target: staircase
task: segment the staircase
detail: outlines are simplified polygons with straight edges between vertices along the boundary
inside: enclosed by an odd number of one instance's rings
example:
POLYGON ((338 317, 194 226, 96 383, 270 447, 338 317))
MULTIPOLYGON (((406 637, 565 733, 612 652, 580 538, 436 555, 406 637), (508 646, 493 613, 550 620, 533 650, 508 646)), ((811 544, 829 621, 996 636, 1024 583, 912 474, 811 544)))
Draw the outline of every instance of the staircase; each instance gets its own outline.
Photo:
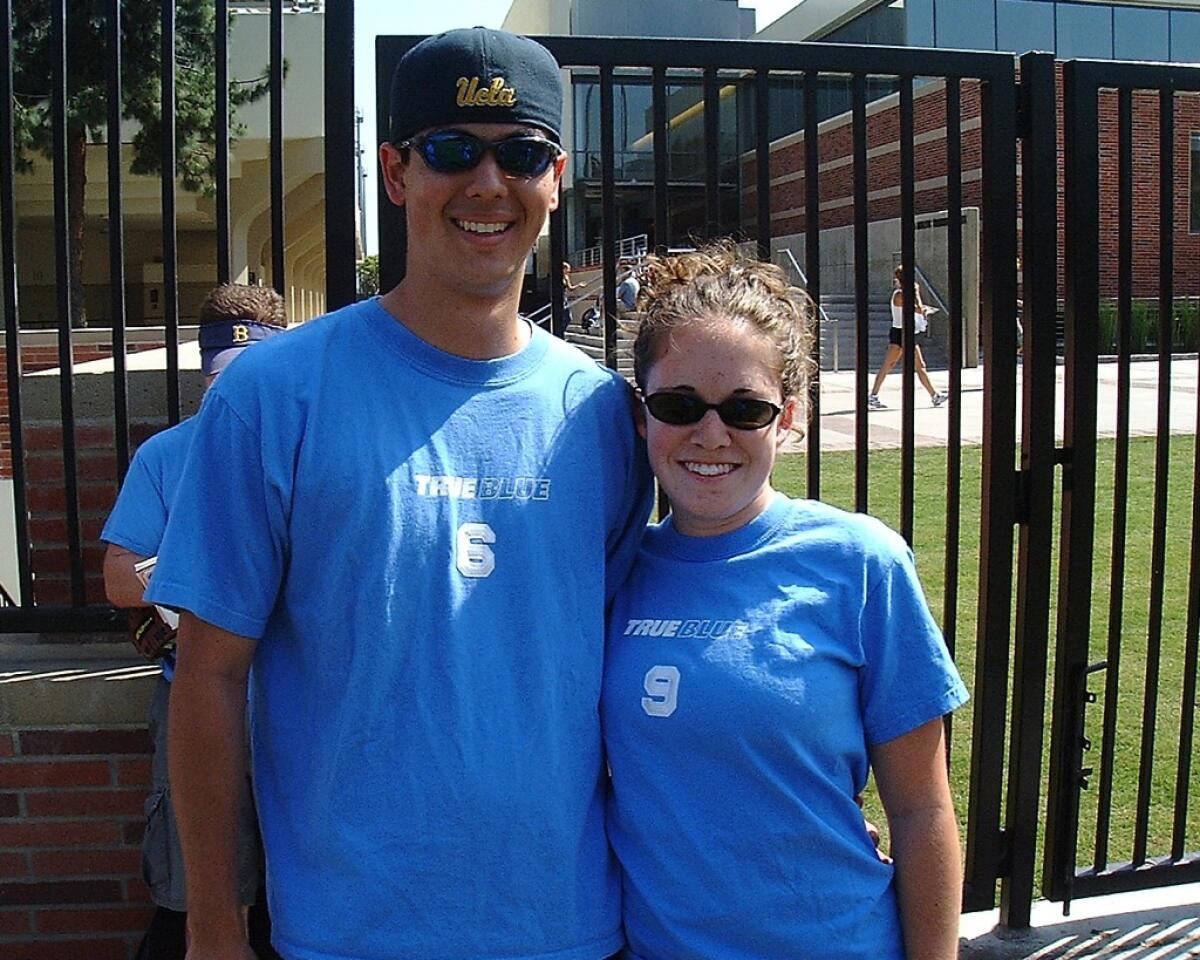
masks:
MULTIPOLYGON (((821 304, 827 318, 822 324, 820 343, 820 365, 822 370, 834 370, 834 341, 837 345, 837 370, 853 370, 856 356, 856 318, 853 294, 822 295, 821 304)), ((890 297, 874 297, 868 303, 868 367, 873 372, 881 365, 888 346, 891 321, 890 297)), ((923 353, 928 369, 945 369, 948 365, 946 319, 944 312, 932 315, 930 322, 931 334, 921 341, 923 353)))
MULTIPOLYGON (((633 344, 640 315, 636 313, 627 313, 617 327, 617 371, 630 383, 634 383, 633 356, 633 344)), ((590 357, 601 364, 605 363, 603 326, 597 326, 584 333, 577 320, 572 320, 565 332, 566 341, 575 345, 590 357)))

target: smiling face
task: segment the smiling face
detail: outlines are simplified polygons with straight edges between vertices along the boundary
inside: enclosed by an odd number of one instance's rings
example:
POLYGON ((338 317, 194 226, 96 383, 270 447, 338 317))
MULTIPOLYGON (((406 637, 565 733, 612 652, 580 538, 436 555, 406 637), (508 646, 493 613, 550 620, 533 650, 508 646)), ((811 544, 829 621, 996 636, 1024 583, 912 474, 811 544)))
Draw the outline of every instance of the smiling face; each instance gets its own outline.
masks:
POLYGON ((674 524, 680 532, 692 536, 711 536, 735 530, 759 515, 771 501, 770 475, 777 453, 792 425, 796 406, 795 399, 782 400, 778 351, 766 336, 745 324, 721 320, 686 324, 672 330, 659 357, 649 367, 646 379, 646 395, 664 391, 690 393, 709 403, 718 403, 732 396, 754 397, 783 405, 783 411, 772 424, 757 430, 739 430, 723 424, 716 410, 708 410, 697 424, 675 426, 656 420, 643 408, 644 420, 638 428, 647 441, 651 465, 670 502, 674 524))
MULTIPOLYGON (((408 232, 407 275, 459 296, 493 299, 520 291, 527 255, 535 244, 549 212, 557 207, 559 181, 565 161, 562 157, 540 176, 526 179, 506 174, 497 164, 493 151, 487 152, 475 168, 459 173, 440 173, 429 168, 416 151, 402 151, 387 142, 379 149, 385 185, 392 202, 405 207, 408 232)), ((464 123, 447 129, 461 130, 489 141, 519 134, 541 134, 536 128, 522 124, 464 123)))

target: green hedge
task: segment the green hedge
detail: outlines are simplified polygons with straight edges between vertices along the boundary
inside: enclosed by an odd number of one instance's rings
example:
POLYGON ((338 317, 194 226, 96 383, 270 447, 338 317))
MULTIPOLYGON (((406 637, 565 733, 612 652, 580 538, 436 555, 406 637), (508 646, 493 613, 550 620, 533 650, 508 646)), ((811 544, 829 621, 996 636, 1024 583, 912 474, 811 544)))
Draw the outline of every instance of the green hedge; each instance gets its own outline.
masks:
MULTIPOLYGON (((1197 352, 1200 348, 1200 297, 1179 297, 1174 299, 1174 313, 1172 325, 1172 350, 1176 352, 1197 352)), ((1136 298, 1131 302, 1130 337, 1131 352, 1135 354, 1158 351, 1158 299, 1136 298)), ((1098 319, 1098 347, 1101 354, 1117 353, 1117 303, 1115 299, 1101 301, 1098 319)))

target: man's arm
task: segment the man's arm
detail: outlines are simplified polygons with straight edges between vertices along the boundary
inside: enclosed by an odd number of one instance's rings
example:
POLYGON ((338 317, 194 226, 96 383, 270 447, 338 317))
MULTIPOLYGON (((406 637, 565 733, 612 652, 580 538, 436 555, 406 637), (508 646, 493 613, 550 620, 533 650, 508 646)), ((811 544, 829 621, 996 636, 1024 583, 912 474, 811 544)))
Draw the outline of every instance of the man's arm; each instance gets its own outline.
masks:
POLYGON ((138 576, 134 571, 134 565, 147 558, 115 544, 108 544, 103 561, 103 575, 106 597, 113 606, 121 608, 147 607, 152 605, 143 599, 144 587, 138 576))
POLYGON ((187 960, 254 960, 247 943, 237 886, 236 828, 241 782, 245 774, 244 723, 248 674, 255 647, 253 640, 224 631, 185 612, 181 620, 177 665, 170 698, 169 735, 169 768, 188 889, 188 924, 190 941, 187 960))
POLYGON ((872 748, 871 759, 879 792, 890 825, 891 853, 895 866, 899 909, 906 952, 909 960, 954 960, 958 955, 958 932, 962 878, 958 832, 947 777, 943 720, 939 717, 902 736, 872 748))

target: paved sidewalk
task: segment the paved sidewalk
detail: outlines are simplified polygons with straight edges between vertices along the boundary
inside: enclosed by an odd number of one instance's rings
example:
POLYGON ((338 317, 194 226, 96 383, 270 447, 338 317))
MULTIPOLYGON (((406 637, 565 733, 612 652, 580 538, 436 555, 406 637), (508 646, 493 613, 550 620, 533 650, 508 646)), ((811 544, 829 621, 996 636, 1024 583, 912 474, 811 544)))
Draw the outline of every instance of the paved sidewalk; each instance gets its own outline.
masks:
MULTIPOLYGON (((821 373, 821 441, 823 450, 848 450, 854 447, 855 419, 855 380, 853 372, 821 373)), ((1197 422, 1198 376, 1200 365, 1194 356, 1174 359, 1171 371, 1170 432, 1195 434, 1197 422)), ((1156 360, 1138 360, 1130 365, 1130 418, 1132 435, 1153 435, 1157 430, 1158 365, 1156 360)), ((888 377, 879 395, 888 409, 869 412, 869 447, 875 449, 899 447, 901 440, 901 378, 898 370, 888 377)), ((983 366, 962 371, 962 443, 981 444, 983 437, 983 396, 984 370, 983 366)), ((916 442, 918 446, 944 446, 947 440, 949 404, 935 409, 918 381, 915 415, 916 442)), ((1099 437, 1110 437, 1116 434, 1117 385, 1118 367, 1115 363, 1100 363, 1098 370, 1098 394, 1097 425, 1099 437)), ((1057 382, 1055 410, 1056 438, 1062 439, 1064 366, 1056 367, 1057 382)), ((1020 374, 1018 370, 1017 405, 1013 412, 1013 426, 1019 441, 1021 425, 1020 374)), ((948 379, 946 371, 930 371, 930 376, 936 388, 946 390, 948 379)), ((786 449, 803 449, 804 440, 791 439, 786 449)))
POLYGON ((997 933, 998 911, 963 915, 960 927, 962 960, 1118 960, 1175 960, 1200 958, 1200 883, 1132 893, 1090 898, 1073 902, 1071 916, 1064 919, 1060 905, 1042 901, 1034 905, 1031 929, 1024 931, 997 933))

